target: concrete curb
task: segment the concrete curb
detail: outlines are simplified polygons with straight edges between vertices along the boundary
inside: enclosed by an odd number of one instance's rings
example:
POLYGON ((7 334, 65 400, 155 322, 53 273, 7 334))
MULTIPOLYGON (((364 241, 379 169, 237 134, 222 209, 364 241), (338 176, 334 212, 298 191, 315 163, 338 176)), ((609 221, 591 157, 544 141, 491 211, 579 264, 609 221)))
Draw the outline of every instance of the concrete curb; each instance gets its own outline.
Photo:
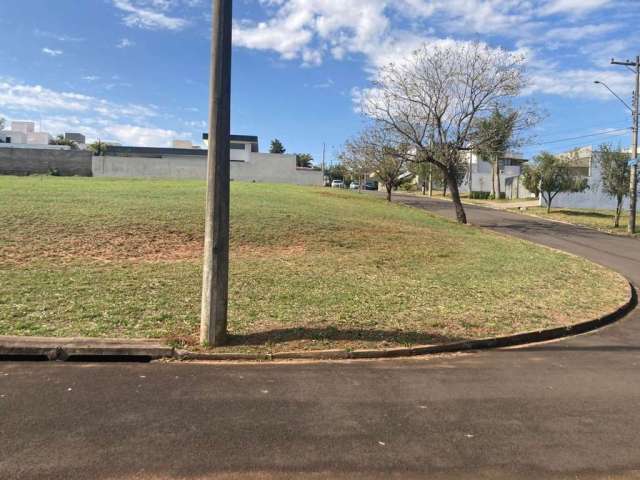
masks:
POLYGON ((464 341, 438 345, 424 345, 402 348, 358 350, 328 350, 272 353, 261 354, 226 352, 210 353, 179 350, 163 344, 158 340, 131 340, 78 338, 26 337, 0 336, 0 360, 36 360, 91 361, 119 360, 126 361, 148 361, 162 359, 171 359, 187 361, 248 361, 255 362, 293 360, 347 360, 393 358, 500 348, 538 343, 582 334, 599 329, 623 318, 638 305, 637 293, 634 287, 628 282, 628 299, 615 310, 598 318, 568 326, 521 333, 498 337, 464 341))
POLYGON ((170 357, 174 356, 174 349, 157 340, 135 340, 80 338, 34 337, 0 336, 0 359, 18 360, 22 359, 45 360, 62 360, 66 361, 99 359, 106 360, 127 359, 150 360, 170 357))

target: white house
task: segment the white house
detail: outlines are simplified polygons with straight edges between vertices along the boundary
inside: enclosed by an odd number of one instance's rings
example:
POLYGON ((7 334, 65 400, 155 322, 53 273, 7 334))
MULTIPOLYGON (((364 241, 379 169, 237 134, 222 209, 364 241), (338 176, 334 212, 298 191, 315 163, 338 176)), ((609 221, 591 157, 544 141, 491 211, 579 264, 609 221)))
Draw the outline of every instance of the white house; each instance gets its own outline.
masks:
MULTIPOLYGON (((528 161, 519 153, 513 152, 508 152, 498 162, 500 182, 500 191, 504 194, 507 199, 526 198, 531 198, 532 194, 521 184, 521 178, 523 165, 528 161)), ((464 156, 467 163, 467 174, 464 182, 460 187, 460 193, 479 192, 492 192, 493 179, 492 168, 492 163, 481 160, 480 156, 473 152, 464 152, 464 156)))
MULTIPOLYGON (((589 188, 583 192, 575 193, 561 193, 556 196, 552 203, 552 207, 565 208, 606 209, 608 210, 616 208, 616 199, 603 192, 601 181, 601 171, 598 159, 599 152, 591 146, 586 146, 581 148, 560 154, 559 157, 567 159, 578 171, 588 179, 589 188)), ((628 198, 625 198, 624 204, 624 208, 627 209, 629 204, 628 198)), ((540 202, 541 207, 547 205, 541 197, 540 202)))
MULTIPOLYGON (((521 179, 523 166, 527 161, 520 153, 509 152, 498 162, 500 173, 500 191, 504 194, 507 199, 528 198, 535 196, 523 186, 521 179)), ((481 192, 488 193, 492 192, 493 179, 492 168, 492 164, 482 160, 475 152, 462 152, 462 158, 467 167, 465 177, 459 188, 460 193, 468 194, 470 192, 481 192)), ((420 178, 415 181, 420 185, 424 179, 420 178)))
POLYGON ((14 147, 22 145, 28 145, 29 147, 42 146, 48 146, 51 136, 46 132, 35 132, 35 122, 13 121, 12 120, 10 129, 0 131, 0 145, 6 145, 10 144, 14 147))
MULTIPOLYGON (((206 178, 207 150, 195 148, 181 140, 173 145, 190 148, 159 148, 108 146, 105 156, 93 157, 92 171, 94 176, 202 179, 206 178)), ((232 135, 230 155, 231 161, 231 180, 255 182, 282 183, 323 186, 323 176, 321 170, 310 168, 299 168, 296 164, 296 155, 259 153, 258 137, 254 136, 232 135)), ((203 136, 206 144, 207 134, 203 136)))

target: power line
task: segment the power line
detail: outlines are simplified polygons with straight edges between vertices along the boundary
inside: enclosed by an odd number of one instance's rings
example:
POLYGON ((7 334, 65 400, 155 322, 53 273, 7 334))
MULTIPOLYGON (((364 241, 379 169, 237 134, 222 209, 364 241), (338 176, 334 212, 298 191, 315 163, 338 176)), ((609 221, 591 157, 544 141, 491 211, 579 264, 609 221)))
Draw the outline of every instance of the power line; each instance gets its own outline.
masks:
POLYGON ((585 138, 601 136, 620 136, 624 133, 629 132, 629 127, 621 129, 611 130, 597 133, 565 138, 542 142, 538 142, 527 144, 527 146, 535 146, 551 144, 556 143, 560 143, 568 141, 577 140, 585 138), (611 135, 617 132, 622 132, 616 135, 611 135))

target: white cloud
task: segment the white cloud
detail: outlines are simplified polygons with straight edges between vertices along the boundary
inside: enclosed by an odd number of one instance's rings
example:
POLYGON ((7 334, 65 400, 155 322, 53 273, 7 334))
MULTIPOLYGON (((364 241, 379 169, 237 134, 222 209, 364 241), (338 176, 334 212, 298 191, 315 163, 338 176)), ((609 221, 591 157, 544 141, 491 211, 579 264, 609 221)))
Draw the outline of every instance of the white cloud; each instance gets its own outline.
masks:
POLYGON ((541 12, 546 15, 558 14, 559 13, 582 14, 601 8, 614 2, 611 0, 549 0, 542 8, 541 12))
POLYGON ((45 47, 43 48, 42 49, 42 53, 54 57, 62 55, 64 53, 62 50, 47 48, 49 47, 45 47))
POLYGON ((110 124, 102 129, 104 138, 115 140, 122 144, 136 146, 148 146, 169 147, 174 139, 179 138, 191 137, 191 134, 187 132, 178 132, 174 130, 144 127, 126 124, 110 124))
POLYGON ((131 47, 135 45, 135 42, 130 40, 126 38, 122 38, 116 45, 116 47, 121 49, 131 47))
POLYGON ((553 65, 547 67, 535 69, 530 74, 530 84, 527 93, 541 93, 557 95, 568 97, 588 97, 606 100, 615 98, 603 86, 593 83, 597 80, 604 82, 621 96, 626 98, 633 88, 633 76, 623 70, 599 69, 591 68, 562 70, 553 65))
MULTIPOLYGON (((42 121, 42 130, 55 134, 70 131, 77 131, 85 134, 90 141, 99 138, 106 141, 115 141, 126 145, 145 146, 169 146, 174 138, 192 138, 191 133, 178 131, 171 129, 160 128, 152 124, 153 119, 159 118, 157 107, 153 105, 120 104, 104 99, 72 92, 60 92, 37 85, 25 85, 10 79, 0 77, 0 110, 4 111, 3 118, 21 118, 26 119, 35 117, 42 121)), ((184 123, 186 127, 202 130, 202 123, 184 123)))
POLYGON ((119 104, 87 95, 71 92, 60 92, 38 85, 27 85, 10 80, 0 78, 0 107, 15 110, 45 112, 52 111, 89 112, 112 118, 121 118, 126 117, 147 118, 156 116, 156 109, 152 107, 133 104, 119 104))
POLYGON ((91 75, 86 75, 88 76, 83 76, 82 79, 89 82, 93 82, 99 80, 100 78, 99 76, 91 75))
POLYGON ((154 30, 160 29, 175 30, 180 30, 184 28, 188 25, 188 21, 182 18, 167 15, 164 11, 168 9, 172 4, 171 0, 113 0, 114 6, 127 13, 123 18, 124 23, 128 26, 154 30))

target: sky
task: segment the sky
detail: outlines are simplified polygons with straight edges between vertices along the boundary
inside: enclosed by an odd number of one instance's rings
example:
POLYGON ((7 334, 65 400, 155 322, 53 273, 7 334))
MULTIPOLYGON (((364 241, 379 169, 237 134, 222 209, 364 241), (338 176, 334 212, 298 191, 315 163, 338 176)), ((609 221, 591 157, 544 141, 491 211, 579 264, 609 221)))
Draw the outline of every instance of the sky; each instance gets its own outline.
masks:
MULTIPOLYGON (((232 133, 259 136, 261 150, 268 150, 270 139, 279 138, 290 153, 311 153, 319 164, 325 143, 328 163, 342 144, 364 124, 355 102, 359 91, 370 86, 377 69, 410 53, 418 47, 444 38, 459 42, 476 41, 525 55, 529 83, 522 97, 537 104, 545 118, 531 133, 531 140, 522 150, 527 157, 545 150, 558 153, 578 146, 608 142, 629 146, 631 115, 619 101, 594 80, 604 81, 630 105, 634 74, 623 67, 610 65, 611 58, 628 59, 640 53, 640 0, 235 0, 232 87, 232 133)), ((0 117, 10 120, 31 120, 53 135, 69 131, 85 133, 88 138, 142 146, 169 146, 174 139, 189 139, 198 145, 206 129, 210 46, 211 1, 203 0, 2 0, 0 23, 0 117)))

